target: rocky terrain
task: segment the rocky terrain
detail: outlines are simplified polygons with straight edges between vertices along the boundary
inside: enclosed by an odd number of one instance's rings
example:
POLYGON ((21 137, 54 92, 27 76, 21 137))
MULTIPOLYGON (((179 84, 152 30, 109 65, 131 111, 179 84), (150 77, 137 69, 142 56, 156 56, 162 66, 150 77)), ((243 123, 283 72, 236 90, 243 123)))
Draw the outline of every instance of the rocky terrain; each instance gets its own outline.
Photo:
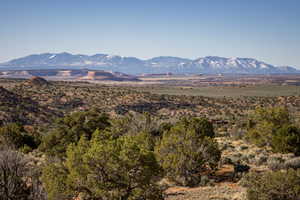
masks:
POLYGON ((236 119, 242 119, 252 110, 258 105, 265 106, 287 106, 293 114, 298 115, 300 106, 300 100, 298 96, 266 97, 256 97, 252 96, 236 98, 227 97, 217 98, 199 96, 171 95, 165 95, 155 94, 132 87, 109 86, 83 82, 71 82, 49 81, 44 84, 38 83, 46 81, 37 77, 30 80, 0 79, 0 82, 3 88, 3 100, 1 110, 3 116, 14 115, 15 112, 8 112, 7 109, 17 108, 21 103, 16 104, 11 102, 24 102, 25 105, 30 105, 30 109, 25 110, 39 110, 43 113, 47 109, 52 111, 47 114, 53 114, 54 117, 66 113, 77 111, 87 110, 94 107, 113 114, 114 115, 124 114, 130 111, 139 112, 139 113, 148 112, 154 115, 164 118, 177 118, 181 116, 205 116, 218 123, 222 124, 226 127, 235 123, 236 119), (5 98, 5 94, 9 94, 9 98, 5 98), (12 107, 7 106, 12 104, 12 107))
POLYGON ((11 122, 18 122, 22 123, 31 124, 45 122, 49 122, 53 116, 59 116, 59 114, 51 110, 44 106, 40 106, 39 102, 33 100, 29 97, 25 97, 1 87, 0 88, 0 124, 5 124, 11 122))

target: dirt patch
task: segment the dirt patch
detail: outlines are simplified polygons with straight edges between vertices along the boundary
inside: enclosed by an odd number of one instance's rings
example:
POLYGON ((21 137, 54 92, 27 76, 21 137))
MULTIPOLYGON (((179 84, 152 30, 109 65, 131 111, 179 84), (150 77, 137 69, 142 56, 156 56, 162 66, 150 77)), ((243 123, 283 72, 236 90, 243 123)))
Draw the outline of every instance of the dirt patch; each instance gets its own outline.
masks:
POLYGON ((167 198, 165 199, 170 200, 245 200, 246 198, 246 189, 240 186, 239 186, 235 183, 221 183, 223 184, 218 184, 215 186, 198 187, 194 188, 177 187, 173 187, 169 188, 166 192, 167 198))

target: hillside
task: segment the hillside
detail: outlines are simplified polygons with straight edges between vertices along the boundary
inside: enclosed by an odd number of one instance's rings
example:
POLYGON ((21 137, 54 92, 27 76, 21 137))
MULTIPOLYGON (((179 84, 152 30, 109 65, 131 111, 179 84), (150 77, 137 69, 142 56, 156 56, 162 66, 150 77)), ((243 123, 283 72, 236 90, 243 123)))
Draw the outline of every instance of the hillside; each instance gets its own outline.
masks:
POLYGON ((28 124, 32 124, 49 122, 53 116, 59 116, 57 113, 45 107, 39 105, 39 103, 33 100, 29 97, 24 97, 18 94, 8 90, 0 86, 0 125, 12 122, 16 122, 28 124))
POLYGON ((147 112, 162 118, 178 118, 185 115, 198 116, 206 116, 212 120, 217 121, 232 121, 234 124, 236 118, 241 118, 258 105, 265 106, 283 105, 290 106, 292 111, 296 113, 299 112, 300 104, 299 96, 289 96, 295 93, 297 88, 293 90, 288 86, 275 87, 278 92, 273 95, 261 95, 260 88, 263 90, 269 89, 263 86, 251 87, 226 87, 204 88, 200 90, 196 87, 191 88, 177 87, 164 87, 160 86, 148 87, 108 86, 83 82, 67 82, 51 81, 47 87, 41 87, 38 85, 31 85, 25 84, 28 80, 11 80, 7 83, 5 79, 0 79, 0 83, 10 90, 3 89, 1 103, 13 111, 11 112, 5 112, 13 116, 16 108, 24 104, 28 106, 21 109, 29 113, 30 109, 38 109, 36 123, 43 115, 46 107, 49 115, 54 117, 76 111, 88 110, 92 108, 96 108, 114 115, 124 114, 132 111, 140 113, 147 112), (235 94, 243 90, 251 92, 243 97, 235 94), (208 97, 213 92, 218 94, 219 98, 208 97), (288 94, 279 91, 290 90, 292 91, 288 94), (201 96, 206 92, 208 96, 201 96), (281 94, 286 96, 276 97, 281 94), (255 94, 252 90, 257 90, 255 94))
POLYGON ((50 84, 48 81, 42 78, 37 76, 34 76, 30 78, 25 84, 36 86, 46 86, 50 84))

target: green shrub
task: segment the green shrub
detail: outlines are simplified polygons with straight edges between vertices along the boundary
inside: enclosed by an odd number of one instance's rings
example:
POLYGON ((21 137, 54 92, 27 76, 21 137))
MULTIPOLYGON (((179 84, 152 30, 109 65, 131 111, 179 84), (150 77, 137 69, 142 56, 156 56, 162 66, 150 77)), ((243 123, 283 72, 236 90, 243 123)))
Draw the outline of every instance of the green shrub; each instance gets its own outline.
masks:
POLYGON ((216 143, 213 138, 207 137, 212 135, 211 126, 207 126, 197 125, 196 122, 209 123, 205 120, 201 121, 197 119, 193 119, 189 121, 185 118, 184 121, 179 122, 163 135, 162 139, 155 149, 156 154, 160 164, 164 170, 167 177, 176 182, 183 185, 197 185, 201 180, 200 172, 209 169, 215 169, 220 158, 220 152, 216 143), (200 129, 201 127, 207 128, 208 132, 200 129))
POLYGON ((270 146, 271 144, 272 138, 275 133, 276 129, 276 127, 272 123, 265 121, 263 121, 256 124, 255 128, 248 130, 248 131, 245 136, 246 140, 247 140, 256 145, 260 147, 266 146, 266 145, 270 146))
POLYGON ((288 112, 285 108, 280 107, 276 108, 257 108, 254 113, 251 120, 251 125, 245 137, 247 140, 259 146, 270 146, 274 152, 287 153, 293 153, 296 155, 300 155, 300 130, 295 126, 291 123, 290 117, 288 112))
POLYGON ((214 131, 213 124, 209 122, 207 118, 198 118, 192 117, 194 118, 182 118, 178 123, 177 121, 176 125, 182 126, 187 130, 192 130, 200 137, 208 137, 212 138, 215 137, 215 133, 214 131))
POLYGON ((292 125, 285 125, 278 129, 272 139, 272 147, 275 152, 287 153, 291 153, 291 152, 298 156, 300 155, 300 129, 292 125))
POLYGON ((271 123, 278 127, 283 125, 288 124, 291 122, 291 118, 289 113, 287 109, 284 107, 269 107, 265 108, 261 107, 257 107, 254 112, 253 117, 252 115, 252 120, 256 123, 264 121, 271 123))
POLYGON ((31 149, 37 148, 37 147, 39 143, 38 139, 35 138, 27 133, 23 126, 20 125, 15 123, 10 123, 12 124, 8 124, 2 127, 0 127, 0 144, 13 147, 14 148, 18 149, 22 148, 26 148, 28 153, 31 149))
POLYGON ((123 136, 116 138, 110 137, 109 133, 96 131, 93 138, 90 142, 84 137, 76 144, 70 145, 67 151, 67 157, 65 162, 60 165, 54 164, 50 165, 45 168, 43 178, 46 189, 49 194, 49 200, 80 196, 83 199, 126 199, 130 200, 143 199, 162 199, 162 193, 156 184, 156 178, 160 175, 161 170, 156 160, 153 152, 148 150, 146 146, 133 136, 123 136), (106 134, 104 137, 102 134, 106 134))
POLYGON ((255 173, 250 173, 244 178, 243 185, 247 187, 247 196, 248 200, 299 200, 300 194, 300 170, 297 171, 292 169, 287 170, 289 171, 281 172, 282 171, 268 172, 263 174, 255 173))
POLYGON ((46 191, 48 199, 52 200, 67 199, 71 199, 74 197, 75 193, 72 192, 67 184, 67 175, 68 171, 67 170, 62 163, 56 162, 50 161, 52 162, 48 162, 44 167, 42 171, 42 175, 41 178, 46 191))
POLYGON ((45 152, 49 155, 54 156, 64 157, 67 148, 69 144, 73 143, 77 143, 82 136, 84 136, 88 139, 91 139, 93 132, 98 129, 102 130, 110 126, 108 115, 99 113, 96 111, 88 111, 86 112, 77 112, 63 118, 57 120, 57 122, 53 125, 53 129, 44 137, 41 146, 40 144, 40 149, 45 152))

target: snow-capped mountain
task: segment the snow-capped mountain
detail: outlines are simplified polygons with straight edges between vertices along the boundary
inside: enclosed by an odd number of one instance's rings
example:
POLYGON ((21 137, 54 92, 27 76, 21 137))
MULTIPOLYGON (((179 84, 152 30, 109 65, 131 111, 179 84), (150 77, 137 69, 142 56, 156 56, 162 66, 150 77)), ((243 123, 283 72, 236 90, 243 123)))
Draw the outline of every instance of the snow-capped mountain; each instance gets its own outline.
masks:
POLYGON ((34 55, 30 55, 25 57, 12 60, 6 63, 0 64, 0 66, 8 67, 11 69, 42 69, 51 68, 49 69, 57 68, 61 68, 74 69, 83 68, 100 69, 112 71, 118 71, 122 72, 128 70, 128 73, 135 73, 134 67, 135 68, 143 65, 143 61, 136 58, 130 57, 125 57, 114 55, 101 54, 97 54, 90 56, 78 54, 79 55, 68 54, 70 53, 63 53, 53 54, 49 53, 34 55))
MULTIPOLYGON (((195 60, 191 63, 188 66, 199 69, 204 73, 237 73, 242 74, 240 73, 253 74, 277 73, 281 73, 280 69, 276 67, 266 63, 250 58, 226 58, 214 56, 207 56, 209 57, 200 58, 195 60)), ((288 70, 285 72, 289 72, 288 70)))
POLYGON ((249 74, 289 73, 299 73, 299 70, 289 66, 276 67, 270 64, 250 58, 228 58, 213 56, 204 57, 193 60, 183 58, 164 56, 152 58, 147 60, 143 60, 133 57, 124 57, 116 55, 100 54, 96 54, 91 56, 78 54, 76 55, 65 53, 49 53, 32 55, 12 60, 8 62, 0 64, 1 68, 9 69, 13 70, 18 69, 58 69, 56 68, 75 69, 84 68, 117 71, 130 74, 149 73, 168 73, 168 72, 177 74, 194 73, 203 73, 214 74, 218 73, 249 74))

